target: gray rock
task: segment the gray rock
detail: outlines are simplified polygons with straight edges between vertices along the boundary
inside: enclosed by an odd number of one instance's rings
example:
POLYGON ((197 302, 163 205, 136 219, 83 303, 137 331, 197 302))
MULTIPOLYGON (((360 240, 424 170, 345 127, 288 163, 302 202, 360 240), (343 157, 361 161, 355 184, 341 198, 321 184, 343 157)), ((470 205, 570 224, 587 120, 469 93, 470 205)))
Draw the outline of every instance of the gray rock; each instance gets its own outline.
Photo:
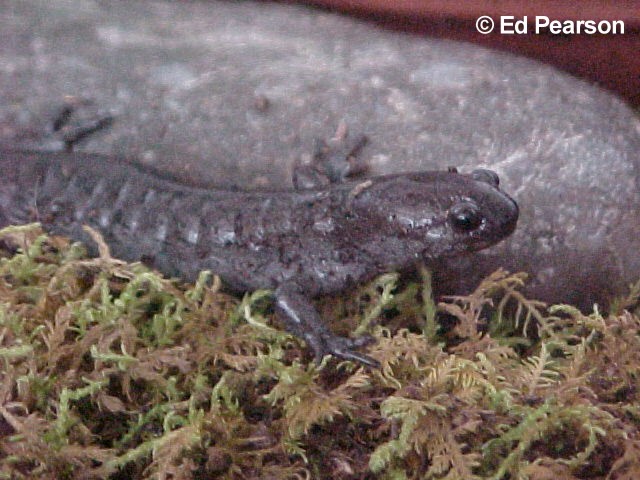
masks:
POLYGON ((522 208, 518 232, 508 241, 479 255, 449 263, 437 273, 443 292, 472 287, 480 277, 500 266, 532 273, 528 293, 549 301, 571 302, 587 308, 625 290, 626 284, 640 278, 640 122, 631 109, 609 93, 536 62, 468 45, 386 32, 348 18, 300 7, 248 2, 126 2, 5 0, 0 11, 0 142, 14 144, 39 131, 38 122, 68 94, 89 98, 118 116, 111 130, 94 136, 80 146, 80 150, 135 157, 198 184, 238 185, 249 188, 288 185, 292 162, 309 155, 314 137, 330 137, 342 120, 353 133, 366 133, 371 141, 362 154, 370 159, 373 173, 457 166, 464 170, 482 166, 498 171, 505 190, 513 194, 522 208))

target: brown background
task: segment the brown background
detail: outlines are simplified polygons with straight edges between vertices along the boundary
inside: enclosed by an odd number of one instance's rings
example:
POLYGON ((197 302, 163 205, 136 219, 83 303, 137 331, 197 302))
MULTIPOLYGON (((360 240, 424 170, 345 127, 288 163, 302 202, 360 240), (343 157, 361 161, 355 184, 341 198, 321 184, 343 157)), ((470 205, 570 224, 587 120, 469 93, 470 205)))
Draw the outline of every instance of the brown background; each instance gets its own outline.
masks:
POLYGON ((351 14, 374 21, 388 28, 439 37, 466 41, 535 58, 558 67, 577 76, 595 82, 603 87, 618 93, 636 108, 640 107, 640 0, 600 0, 560 1, 546 0, 533 2, 522 0, 476 0, 461 2, 447 2, 432 0, 310 0, 309 3, 351 14), (475 28, 476 18, 486 14, 497 20, 500 15, 528 16, 530 22, 537 15, 545 15, 554 20, 623 20, 625 24, 625 35, 554 35, 550 34, 504 35, 494 32, 487 35, 479 34, 475 28))

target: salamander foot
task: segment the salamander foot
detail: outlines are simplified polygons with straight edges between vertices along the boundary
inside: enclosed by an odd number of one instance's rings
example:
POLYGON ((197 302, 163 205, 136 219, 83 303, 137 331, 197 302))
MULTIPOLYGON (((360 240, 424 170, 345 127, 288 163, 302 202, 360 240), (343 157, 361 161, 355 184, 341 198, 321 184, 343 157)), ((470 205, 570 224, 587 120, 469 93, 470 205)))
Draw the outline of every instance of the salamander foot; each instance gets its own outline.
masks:
POLYGON ((46 123, 43 133, 37 137, 22 141, 19 147, 24 150, 52 152, 72 151, 77 143, 96 132, 109 127, 113 121, 114 116, 99 109, 93 101, 83 98, 70 96, 65 98, 64 103, 57 108, 46 123))
POLYGON ((304 164, 300 162, 294 165, 293 176, 293 182, 295 189, 299 190, 322 187, 334 183, 341 183, 350 177, 354 177, 365 173, 368 169, 368 164, 357 157, 368 141, 366 135, 359 135, 352 139, 348 138, 348 133, 346 123, 341 121, 333 138, 327 141, 320 139, 315 140, 311 161, 304 164))
POLYGON ((288 331, 305 340, 313 351, 317 362, 321 361, 324 356, 330 354, 342 359, 356 362, 374 368, 379 368, 379 363, 374 359, 357 351, 359 349, 376 341, 370 336, 363 336, 353 339, 336 336, 325 326, 320 316, 308 299, 302 293, 299 287, 289 284, 283 284, 275 290, 276 302, 276 312, 285 324, 288 331))

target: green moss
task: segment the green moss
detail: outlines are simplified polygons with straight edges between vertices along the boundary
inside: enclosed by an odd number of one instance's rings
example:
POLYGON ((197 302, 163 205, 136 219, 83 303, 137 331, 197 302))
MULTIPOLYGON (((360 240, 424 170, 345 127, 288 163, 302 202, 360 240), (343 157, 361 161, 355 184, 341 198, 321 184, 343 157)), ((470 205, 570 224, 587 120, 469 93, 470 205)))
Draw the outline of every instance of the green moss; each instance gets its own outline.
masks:
POLYGON ((317 304, 336 332, 371 332, 377 340, 368 353, 381 362, 382 369, 373 371, 327 357, 317 366, 302 342, 283 331, 270 314, 270 292, 258 291, 239 299, 221 292, 219 278, 205 271, 193 286, 168 280, 138 264, 128 264, 112 259, 103 243, 100 258, 86 259, 81 246, 47 236, 34 225, 0 230, 3 245, 16 247, 0 254, 0 478, 226 479, 277 478, 393 479, 640 478, 640 335, 640 319, 628 311, 638 304, 640 283, 615 303, 611 314, 583 314, 569 305, 547 307, 520 294, 525 276, 498 271, 484 281, 473 294, 436 305, 432 299, 429 272, 423 272, 423 282, 398 288, 397 275, 385 275, 344 298, 333 298, 317 304), (445 331, 438 326, 438 314, 453 315, 456 325, 445 331))

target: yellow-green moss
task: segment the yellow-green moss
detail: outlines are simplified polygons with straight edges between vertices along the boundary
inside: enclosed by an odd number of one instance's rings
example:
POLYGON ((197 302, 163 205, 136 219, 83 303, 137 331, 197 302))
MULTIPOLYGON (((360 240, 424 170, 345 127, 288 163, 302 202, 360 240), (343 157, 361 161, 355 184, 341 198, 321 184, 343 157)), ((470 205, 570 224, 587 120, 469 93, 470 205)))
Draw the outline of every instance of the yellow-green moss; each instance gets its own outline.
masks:
POLYGON ((640 318, 626 310, 637 304, 640 286, 615 304, 615 314, 583 314, 569 306, 550 307, 524 298, 519 291, 525 276, 497 271, 468 296, 450 299, 436 306, 431 299, 430 280, 397 289, 395 275, 385 275, 350 296, 318 304, 336 332, 371 331, 378 341, 368 350, 383 366, 375 372, 330 358, 316 365, 302 343, 273 324, 267 292, 256 292, 239 299, 221 292, 219 279, 203 272, 195 286, 168 280, 138 264, 126 264, 111 258, 104 244, 99 258, 86 259, 80 246, 47 236, 34 225, 2 229, 0 259, 0 478, 264 479, 313 478, 354 479, 503 479, 640 478, 640 335, 640 318), (435 312, 455 319, 447 330, 439 328, 435 312))

